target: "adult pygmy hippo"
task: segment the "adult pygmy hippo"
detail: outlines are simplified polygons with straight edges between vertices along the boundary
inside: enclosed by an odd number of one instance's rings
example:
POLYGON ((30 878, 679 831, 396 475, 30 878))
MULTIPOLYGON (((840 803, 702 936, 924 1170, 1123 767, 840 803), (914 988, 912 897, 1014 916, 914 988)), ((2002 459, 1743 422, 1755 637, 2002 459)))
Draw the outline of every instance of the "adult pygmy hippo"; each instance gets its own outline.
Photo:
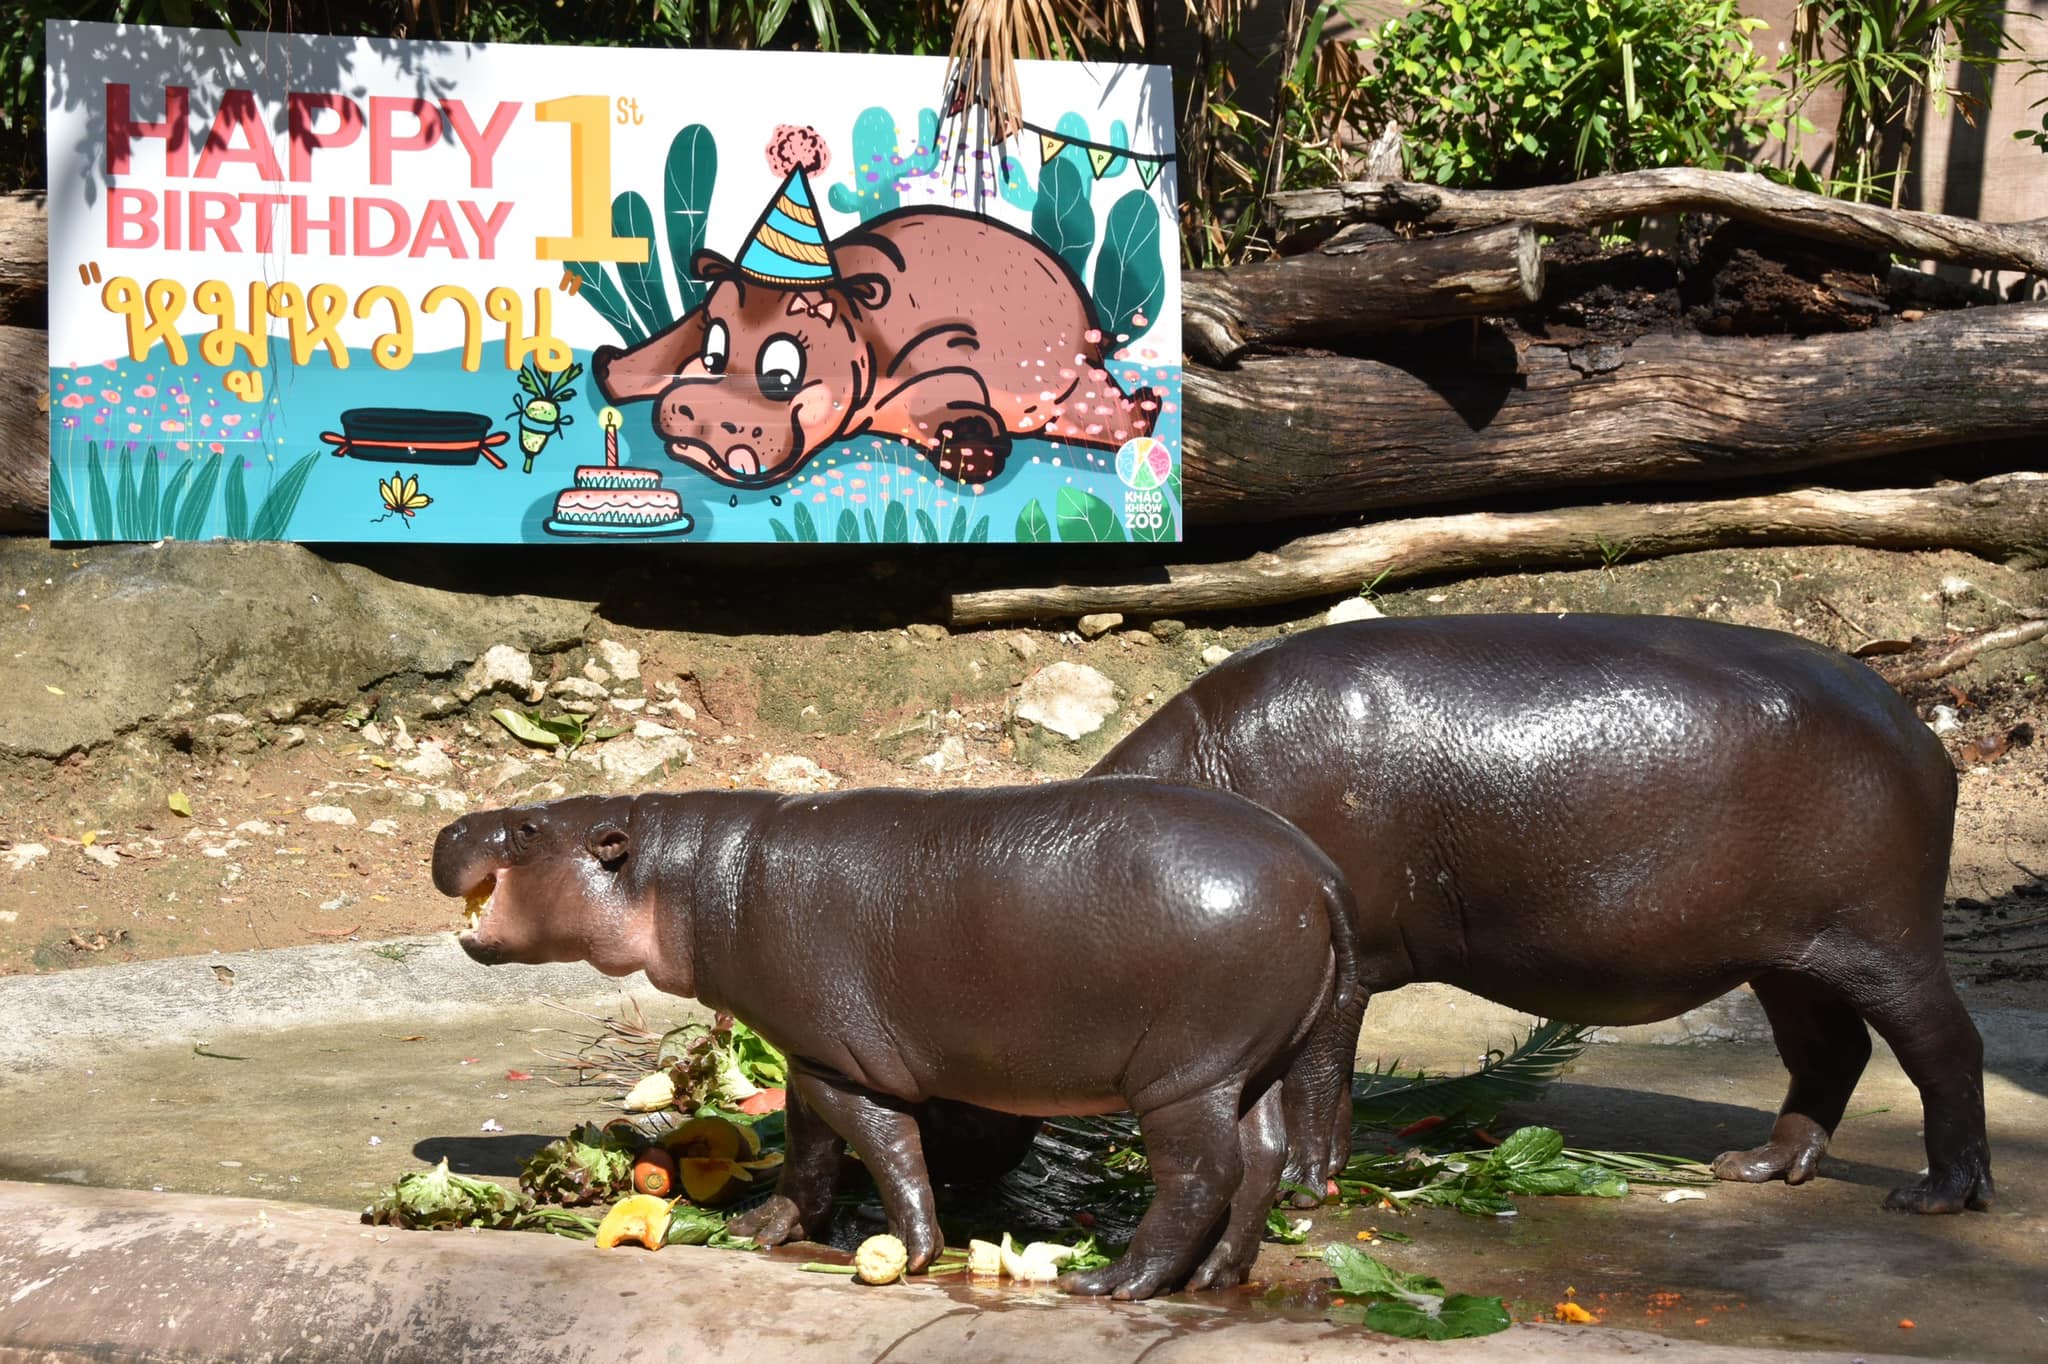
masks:
POLYGON ((1065 1279, 1069 1291, 1137 1299, 1179 1284, 1220 1287, 1242 1281, 1256 1253, 1284 1159, 1283 1094, 1305 1080, 1296 1061, 1317 1019, 1355 994, 1348 893, 1329 859, 1287 823, 1230 794, 1123 777, 1007 789, 937 793, 882 789, 798 797, 728 791, 573 799, 467 816, 442 829, 432 861, 436 888, 469 901, 462 947, 479 962, 587 960, 610 975, 644 969, 654 985, 742 1016, 789 1056, 787 1155, 776 1194, 733 1226, 771 1245, 824 1229, 843 1140, 865 1161, 916 1272, 943 1247, 912 1105, 943 1099, 1021 1115, 1136 1112, 1159 1190, 1121 1261, 1065 1279))
POLYGON ((713 251, 699 253, 692 268, 711 288, 703 303, 674 326, 627 351, 600 346, 591 360, 594 377, 610 403, 656 400, 653 420, 669 454, 727 485, 758 488, 783 482, 826 446, 866 435, 904 439, 924 452, 941 474, 969 484, 985 483, 1002 472, 1014 436, 1042 436, 1066 444, 1112 449, 1153 430, 1161 404, 1150 388, 1126 396, 1109 370, 1112 349, 1072 269, 1032 237, 990 219, 950 209, 915 208, 886 213, 838 239, 831 250, 839 278, 806 289, 763 283, 713 251))
MULTIPOLYGON (((1983 1110, 1980 1041, 1946 971, 1940 925, 1957 785, 1943 748, 1885 682, 1853 659, 1782 633, 1667 617, 1485 615, 1367 622, 1317 629, 1243 651, 1198 678, 1096 764, 1095 773, 1140 773, 1219 786, 1247 796, 1299 825, 1342 867, 1356 898, 1358 957, 1381 977, 1449 983, 1550 1019, 1617 1026, 1667 1018, 1749 981, 1766 1011, 1792 1083, 1767 1143, 1714 1162, 1726 1180, 1811 1179, 1871 1051, 1865 1021, 1887 1040, 1923 1098, 1928 1174, 1890 1193, 1887 1207, 1929 1213, 1985 1208, 1993 1194, 1983 1110)), ((1316 1186, 1348 1147, 1348 1130, 1332 1119, 1320 1152, 1297 1136, 1288 1175, 1316 1186)), ((1310 1045, 1322 1066, 1349 1070, 1363 998, 1310 1045)))

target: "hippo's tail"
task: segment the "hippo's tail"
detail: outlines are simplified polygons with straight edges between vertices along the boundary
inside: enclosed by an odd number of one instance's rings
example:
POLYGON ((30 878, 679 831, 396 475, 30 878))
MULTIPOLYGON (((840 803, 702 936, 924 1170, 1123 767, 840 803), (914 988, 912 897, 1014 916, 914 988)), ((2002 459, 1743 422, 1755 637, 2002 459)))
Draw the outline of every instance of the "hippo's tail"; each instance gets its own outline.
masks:
POLYGON ((1332 1010, 1341 1015, 1350 1011, 1362 987, 1355 938, 1355 899, 1348 883, 1339 875, 1325 876, 1322 887, 1325 909, 1330 921, 1331 942, 1335 963, 1335 991, 1331 1004, 1332 1010))

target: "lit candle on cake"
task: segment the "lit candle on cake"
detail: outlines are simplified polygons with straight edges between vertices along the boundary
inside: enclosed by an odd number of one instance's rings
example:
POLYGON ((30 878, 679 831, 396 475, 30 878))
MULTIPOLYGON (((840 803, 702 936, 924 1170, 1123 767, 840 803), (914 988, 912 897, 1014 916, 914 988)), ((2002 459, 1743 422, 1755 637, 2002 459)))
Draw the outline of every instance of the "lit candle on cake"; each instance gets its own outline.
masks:
POLYGON ((619 466, 618 433, 623 423, 623 415, 615 408, 607 406, 599 413, 599 421, 604 433, 606 466, 615 468, 619 466))

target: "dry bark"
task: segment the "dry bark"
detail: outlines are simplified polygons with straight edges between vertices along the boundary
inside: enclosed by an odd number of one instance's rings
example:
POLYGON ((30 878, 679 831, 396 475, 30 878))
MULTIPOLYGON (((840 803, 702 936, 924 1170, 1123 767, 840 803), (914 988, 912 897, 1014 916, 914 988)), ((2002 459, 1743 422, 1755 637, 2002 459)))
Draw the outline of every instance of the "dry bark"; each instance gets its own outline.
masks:
POLYGON ((1649 214, 1704 211, 1841 244, 1954 263, 2048 275, 2048 218, 2004 224, 1844 201, 1781 185, 1755 174, 1666 167, 1602 176, 1563 185, 1499 191, 1461 190, 1413 182, 1353 181, 1322 189, 1283 192, 1271 196, 1269 213, 1284 250, 1289 237, 1311 236, 1340 221, 1418 222, 1434 228, 1466 228, 1525 220, 1546 231, 1569 231, 1649 214))
POLYGON ((1387 522, 1310 536, 1239 562, 1164 566, 1154 581, 1013 588, 956 594, 950 616, 957 625, 1069 617, 1097 611, 1152 617, 1262 606, 1356 591, 1362 584, 1546 567, 1591 565, 1716 548, 1808 544, 1841 544, 1900 550, 1952 548, 1997 556, 2048 554, 2048 473, 2013 473, 1968 484, 1858 492, 1817 489, 1707 502, 1603 505, 1534 513, 1484 513, 1387 522))
MULTIPOLYGON (((1400 365, 1353 357, 1249 357, 1231 371, 1189 365, 1184 372, 1186 485, 1190 519, 1211 524, 1355 512, 1540 490, 1662 480, 1693 481, 1796 470, 1916 450, 2039 436, 2048 429, 2048 303, 1968 310, 1867 331, 1796 339, 1650 335, 1629 346, 1528 347, 1519 372, 1484 373, 1467 357, 1434 373, 1408 358, 1400 365)), ((1513 368, 1514 356, 1503 340, 1501 370, 1513 368)))
POLYGON ((0 194, 0 325, 46 327, 47 323, 47 226, 43 197, 38 193, 19 192, 0 194))
POLYGON ((27 328, 0 325, 0 372, 32 376, 15 401, 0 405, 0 532, 43 532, 47 521, 49 482, 47 332, 27 328))
POLYGON ((1542 292, 1542 257, 1535 230, 1525 224, 1503 224, 1479 230, 1420 239, 1395 239, 1359 244, 1332 244, 1307 255, 1218 271, 1199 271, 1184 278, 1183 326, 1186 349, 1192 359, 1214 366, 1228 365, 1249 348, 1268 345, 1310 344, 1356 335, 1414 330, 1456 319, 1514 311, 1535 302, 1542 292))

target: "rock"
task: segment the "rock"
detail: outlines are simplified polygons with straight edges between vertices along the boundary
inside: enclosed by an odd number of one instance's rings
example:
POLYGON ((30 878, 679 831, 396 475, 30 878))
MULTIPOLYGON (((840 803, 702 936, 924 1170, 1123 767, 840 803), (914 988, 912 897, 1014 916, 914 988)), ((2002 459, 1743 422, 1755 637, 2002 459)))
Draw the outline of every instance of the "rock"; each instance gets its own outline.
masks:
POLYGON ((660 736, 624 736, 610 740, 578 754, 579 759, 593 762, 607 779, 615 783, 638 783, 672 765, 688 765, 694 761, 694 751, 689 741, 671 732, 660 736))
POLYGON ((958 736, 947 736, 937 750, 915 760, 915 764, 934 773, 940 773, 965 767, 968 763, 963 740, 958 736))
POLYGON ((303 815, 309 822, 342 826, 354 826, 358 822, 355 814, 349 807, 336 805, 315 805, 304 810, 303 815))
POLYGON ((374 722, 370 722, 363 725, 359 733, 364 742, 373 748, 385 748, 388 743, 388 737, 380 725, 374 722))
POLYGON ((482 695, 502 692, 523 698, 529 694, 535 684, 531 657, 522 650, 500 644, 492 647, 472 666, 455 691, 459 699, 466 703, 482 695))
POLYGON ((398 767, 405 772, 429 780, 442 780, 454 775, 456 771, 456 765, 440 745, 429 742, 418 744, 416 755, 398 762, 398 767))
POLYGON ((1945 735, 1955 731, 1961 727, 1958 713, 1955 707, 1947 705, 1937 705, 1931 708, 1932 719, 1928 722, 1935 735, 1945 735))
POLYGON ((428 793, 438 808, 443 812, 459 814, 465 812, 469 807, 469 799, 466 794, 460 791, 447 788, 432 788, 428 793))
POLYGON ((592 700, 568 699, 557 702, 562 712, 584 716, 596 715, 603 707, 603 703, 592 700))
POLYGON ((1339 601, 1326 612, 1325 623, 1334 625, 1348 622, 1383 618, 1383 613, 1371 602, 1360 596, 1352 596, 1339 601))
POLYGON ((643 697, 614 698, 611 704, 618 710, 628 712, 639 711, 648 705, 647 698, 643 697))
POLYGON ((1186 625, 1177 619, 1162 619, 1153 622, 1149 628, 1154 637, 1163 643, 1172 643, 1186 633, 1186 625))
POLYGON ((253 819, 234 826, 234 832, 262 836, 277 836, 283 832, 282 827, 262 819, 253 819))
POLYGON ((552 780, 545 780, 517 793, 515 800, 519 803, 536 803, 560 798, 566 794, 566 789, 562 783, 552 780))
POLYGON ((595 648, 604 665, 616 680, 623 682, 634 681, 641 679, 641 657, 638 652, 610 639, 604 639, 597 642, 595 648))
POLYGON ((306 737, 304 727, 292 726, 285 731, 280 742, 282 747, 288 749, 297 747, 305 743, 306 737))
POLYGON ((929 622, 914 622, 907 627, 908 635, 912 640, 925 643, 941 643, 949 637, 949 631, 942 625, 929 622))
POLYGON ((585 677, 564 677, 551 684, 547 690, 549 695, 559 698, 565 696, 585 701, 601 703, 609 699, 609 692, 605 687, 585 677))
POLYGON ((839 784, 838 778, 809 758, 801 755, 778 755, 766 757, 751 775, 760 783, 787 794, 812 794, 835 790, 839 784))
POLYGON ((395 821, 388 818, 381 818, 371 822, 366 828, 369 833, 384 836, 391 836, 399 833, 399 826, 395 821))
POLYGON ((464 703, 456 697, 445 693, 436 693, 427 697, 419 706, 419 712, 423 718, 432 719, 444 718, 460 710, 464 703))
POLYGON ((0 862, 4 862, 10 870, 19 871, 26 870, 39 860, 49 856, 49 847, 39 843, 20 843, 0 853, 0 862))
POLYGON ((1129 645, 1145 648, 1157 648, 1160 641, 1148 631, 1136 629, 1120 630, 1117 637, 1129 645))
POLYGON ((586 662, 582 670, 582 675, 589 680, 602 686, 612 681, 612 675, 594 659, 586 662))
POLYGON ((1037 641, 1027 634, 1020 632, 1012 634, 1005 642, 1008 648, 1021 660, 1028 662, 1040 650, 1037 641))
POLYGON ((1067 661, 1057 661, 1034 673, 1019 687, 1014 713, 1072 741, 1098 730, 1118 708, 1114 685, 1106 675, 1091 667, 1067 661))
POLYGON ((1206 666, 1213 667, 1231 656, 1233 651, 1219 644, 1213 644, 1203 649, 1200 655, 1200 661, 1206 666))
POLYGON ((486 790, 494 791, 526 776, 531 770, 530 764, 516 759, 508 759, 494 767, 482 777, 482 783, 486 790))
POLYGON ((642 720, 635 722, 632 731, 634 737, 644 739, 660 739, 675 735, 677 731, 653 721, 642 720))
POLYGON ((212 714, 205 716, 205 723, 232 732, 239 731, 248 728, 251 723, 245 716, 238 712, 227 711, 212 714))
POLYGON ((103 867, 112 868, 119 865, 119 855, 111 848, 96 844, 83 846, 81 851, 86 858, 103 867))
POLYGON ((1084 615, 1077 621, 1076 632, 1084 639, 1094 639, 1123 624, 1124 618, 1121 613, 1110 612, 1084 615))

